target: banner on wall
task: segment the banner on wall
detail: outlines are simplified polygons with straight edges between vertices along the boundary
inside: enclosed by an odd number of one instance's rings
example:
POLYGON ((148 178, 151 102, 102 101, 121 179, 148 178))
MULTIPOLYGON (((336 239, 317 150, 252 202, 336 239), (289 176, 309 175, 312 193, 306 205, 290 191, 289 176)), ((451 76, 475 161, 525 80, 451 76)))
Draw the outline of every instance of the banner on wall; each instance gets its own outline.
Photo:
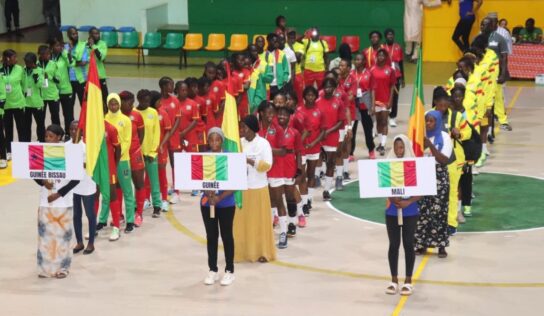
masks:
POLYGON ((360 198, 391 197, 414 196, 437 195, 436 178, 435 161, 434 157, 423 157, 421 158, 389 159, 381 160, 358 160, 359 186, 360 198))
POLYGON ((246 155, 243 153, 174 153, 175 169, 175 188, 179 190, 247 190, 247 176, 246 155))
POLYGON ((27 179, 62 179, 79 180, 83 178, 85 173, 84 166, 84 156, 83 149, 80 145, 69 143, 57 143, 53 144, 47 143, 34 143, 12 142, 12 175, 14 178, 27 179))

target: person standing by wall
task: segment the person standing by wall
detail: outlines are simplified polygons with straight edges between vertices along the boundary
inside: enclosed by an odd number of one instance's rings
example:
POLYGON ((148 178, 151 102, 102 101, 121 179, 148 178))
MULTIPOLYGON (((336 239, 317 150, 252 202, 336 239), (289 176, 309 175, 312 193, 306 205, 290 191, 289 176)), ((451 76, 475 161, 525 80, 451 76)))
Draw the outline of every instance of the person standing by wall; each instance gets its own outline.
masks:
MULTIPOLYGON (((468 49, 470 44, 469 39, 470 33, 475 20, 475 14, 483 4, 483 0, 459 0, 459 7, 460 19, 456 26, 453 34, 452 39, 459 48, 463 53, 468 49)), ((448 0, 448 3, 451 4, 451 0, 448 0)))
POLYGON ((81 106, 82 105, 84 90, 87 79, 87 65, 89 61, 89 52, 88 48, 85 44, 85 42, 79 41, 79 37, 77 29, 74 27, 70 27, 67 32, 69 42, 64 44, 64 48, 69 54, 71 61, 68 69, 71 86, 72 84, 72 97, 74 104, 76 95, 81 106))
POLYGON ((88 48, 95 53, 96 61, 103 99, 103 103, 105 108, 105 113, 107 110, 106 106, 107 102, 108 91, 106 79, 106 72, 104 62, 107 56, 108 47, 105 41, 101 40, 99 30, 94 27, 89 30, 89 36, 87 44, 88 48))
POLYGON ((12 16, 13 18, 13 23, 15 27, 15 35, 18 37, 24 37, 20 30, 19 13, 19 5, 18 0, 6 0, 4 6, 4 15, 5 13, 7 31, 8 35, 12 35, 11 22, 12 16))
POLYGON ((327 53, 329 49, 326 41, 320 40, 319 31, 316 27, 310 30, 311 38, 305 38, 302 42, 305 48, 304 51, 304 83, 305 87, 315 84, 318 88, 321 88, 326 69, 326 65, 328 65, 327 53))
POLYGON ((421 43, 422 37, 423 7, 436 7, 441 5, 441 0, 405 0, 404 23, 404 30, 405 52, 406 56, 408 56, 411 62, 415 63, 419 57, 419 50, 421 43))

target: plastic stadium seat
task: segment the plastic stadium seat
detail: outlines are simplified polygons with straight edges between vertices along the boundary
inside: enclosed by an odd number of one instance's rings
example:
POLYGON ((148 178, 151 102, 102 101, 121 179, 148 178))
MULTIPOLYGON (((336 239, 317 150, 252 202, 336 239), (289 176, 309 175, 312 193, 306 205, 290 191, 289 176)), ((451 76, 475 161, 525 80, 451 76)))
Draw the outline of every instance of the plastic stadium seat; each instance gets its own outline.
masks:
POLYGON ((91 28, 94 28, 94 26, 90 25, 82 25, 84 26, 80 26, 78 29, 78 31, 83 32, 89 32, 91 28))
POLYGON ((232 34, 231 37, 230 41, 230 45, 227 50, 234 52, 238 52, 246 50, 248 46, 248 38, 247 34, 232 34))
POLYGON ((336 46, 337 40, 336 36, 320 36, 320 39, 326 42, 328 46, 329 49, 328 52, 335 52, 336 50, 336 46))
POLYGON ((144 49, 155 49, 160 47, 161 46, 162 38, 161 33, 155 32, 149 32, 145 34, 144 41, 142 45, 143 50, 144 49))
POLYGON ((183 33, 167 33, 165 43, 163 46, 164 49, 173 50, 179 50, 179 69, 181 69, 182 62, 182 58, 183 54, 181 49, 184 43, 184 40, 183 33))
POLYGON ((112 32, 116 31, 116 28, 113 26, 101 26, 100 28, 99 26, 99 31, 102 32, 112 32))
POLYGON ((125 32, 121 33, 121 40, 120 47, 122 48, 133 49, 138 47, 139 43, 139 35, 137 32, 133 31, 131 32, 125 32))
POLYGON ((101 34, 101 39, 105 42, 106 42, 108 48, 112 48, 118 46, 118 36, 117 32, 113 31, 102 31, 101 34))
POLYGON ((226 43, 225 38, 225 34, 220 34, 212 33, 208 35, 208 40, 207 45, 203 48, 207 51, 220 51, 225 49, 226 43))
POLYGON ((360 48, 360 40, 359 36, 342 36, 342 43, 345 43, 349 45, 351 49, 352 53, 358 52, 360 48))
POLYGON ((67 32, 69 28, 74 27, 76 26, 73 25, 64 25, 62 26, 58 29, 62 32, 67 32))
POLYGON ((123 26, 117 29, 117 31, 121 33, 128 32, 134 32, 137 30, 134 27, 130 26, 123 26))
POLYGON ((184 58, 185 66, 187 66, 187 52, 190 51, 197 51, 202 49, 203 47, 203 34, 199 33, 188 33, 185 37, 185 43, 182 49, 183 49, 184 58))

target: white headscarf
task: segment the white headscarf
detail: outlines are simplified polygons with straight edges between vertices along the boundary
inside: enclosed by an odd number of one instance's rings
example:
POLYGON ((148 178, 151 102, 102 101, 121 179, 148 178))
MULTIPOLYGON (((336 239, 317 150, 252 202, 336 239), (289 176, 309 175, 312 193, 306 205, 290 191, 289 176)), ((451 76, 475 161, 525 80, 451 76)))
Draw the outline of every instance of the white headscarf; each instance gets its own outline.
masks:
MULTIPOLYGON (((405 135, 404 134, 400 134, 396 136, 395 136, 393 140, 393 145, 397 139, 400 139, 404 144, 405 149, 403 158, 414 158, 415 156, 410 139, 405 135)), ((387 159, 396 159, 398 158, 395 153, 394 150, 394 144, 393 147, 388 154, 387 159)))

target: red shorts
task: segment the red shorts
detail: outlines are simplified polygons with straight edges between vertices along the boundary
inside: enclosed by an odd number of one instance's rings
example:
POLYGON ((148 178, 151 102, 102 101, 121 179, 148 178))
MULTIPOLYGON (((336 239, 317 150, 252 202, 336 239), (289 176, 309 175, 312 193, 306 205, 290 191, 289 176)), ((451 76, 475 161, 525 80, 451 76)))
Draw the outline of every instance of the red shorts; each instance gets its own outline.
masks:
POLYGON ((309 70, 304 70, 304 86, 309 86, 314 84, 314 81, 317 85, 317 89, 321 89, 322 83, 324 79, 324 77, 325 71, 316 72, 309 70))
POLYGON ((137 149, 135 152, 130 154, 130 166, 132 171, 141 170, 143 170, 145 168, 145 164, 142 153, 141 154, 141 149, 137 149))

